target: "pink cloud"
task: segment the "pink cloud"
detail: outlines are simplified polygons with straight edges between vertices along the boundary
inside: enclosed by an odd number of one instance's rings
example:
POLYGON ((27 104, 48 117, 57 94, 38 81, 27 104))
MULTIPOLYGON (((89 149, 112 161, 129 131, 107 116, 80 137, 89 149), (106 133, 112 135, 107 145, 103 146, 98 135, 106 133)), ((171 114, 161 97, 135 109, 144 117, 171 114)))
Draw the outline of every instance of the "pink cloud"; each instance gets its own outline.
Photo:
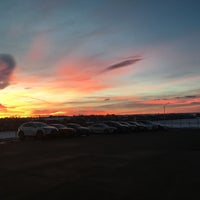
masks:
POLYGON ((30 46, 30 48, 26 56, 27 62, 34 62, 39 61, 45 58, 46 57, 50 47, 48 37, 47 39, 46 35, 39 34, 32 42, 30 46))
POLYGON ((112 81, 115 77, 122 76, 130 72, 129 67, 123 67, 129 65, 134 64, 142 59, 141 57, 133 57, 126 61, 128 62, 118 62, 117 64, 113 65, 106 64, 94 57, 86 58, 79 58, 74 55, 71 55, 61 60, 56 64, 55 69, 55 76, 57 80, 56 84, 62 87, 68 88, 80 91, 86 91, 91 92, 105 89, 113 87, 116 87, 119 83, 112 81), (102 69, 104 69, 109 69, 102 73, 102 69), (106 66, 110 66, 108 67, 106 68, 106 66))
POLYGON ((54 83, 62 87, 67 88, 81 92, 91 92, 100 90, 112 87, 112 86, 108 81, 102 80, 95 75, 97 75, 98 67, 100 64, 100 62, 95 60, 89 59, 91 60, 84 59, 76 60, 74 57, 72 61, 71 58, 67 59, 67 58, 58 62, 56 66, 55 76, 58 77, 56 82, 54 83))

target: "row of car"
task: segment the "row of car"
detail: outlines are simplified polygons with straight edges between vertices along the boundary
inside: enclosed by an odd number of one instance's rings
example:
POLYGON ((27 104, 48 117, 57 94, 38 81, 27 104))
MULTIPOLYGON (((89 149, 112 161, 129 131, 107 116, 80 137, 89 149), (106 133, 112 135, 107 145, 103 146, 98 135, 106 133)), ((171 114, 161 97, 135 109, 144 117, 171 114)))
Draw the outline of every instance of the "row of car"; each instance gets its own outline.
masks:
POLYGON ((167 129, 167 127, 161 124, 150 121, 139 121, 141 122, 131 121, 127 122, 121 121, 105 121, 102 123, 96 123, 89 126, 90 129, 92 133, 134 133, 143 131, 158 130, 162 130, 167 129))
POLYGON ((161 124, 149 121, 142 121, 138 122, 134 121, 125 122, 113 121, 107 121, 99 123, 91 122, 86 126, 81 126, 80 124, 74 123, 67 123, 66 125, 60 124, 48 124, 41 122, 27 122, 22 124, 18 129, 17 133, 18 137, 22 140, 26 137, 31 137, 42 138, 49 135, 54 136, 79 136, 81 135, 88 136, 91 134, 100 134, 105 133, 103 134, 121 133, 125 134, 126 133, 133 133, 143 131, 166 129, 167 127, 161 124))
POLYGON ((48 124, 41 122, 28 122, 24 123, 18 128, 17 133, 18 137, 22 140, 23 140, 27 137, 34 137, 38 139, 40 139, 44 137, 45 136, 75 136, 84 135, 88 136, 90 132, 89 133, 89 129, 78 124, 72 123, 67 126, 66 126, 62 124, 48 124))

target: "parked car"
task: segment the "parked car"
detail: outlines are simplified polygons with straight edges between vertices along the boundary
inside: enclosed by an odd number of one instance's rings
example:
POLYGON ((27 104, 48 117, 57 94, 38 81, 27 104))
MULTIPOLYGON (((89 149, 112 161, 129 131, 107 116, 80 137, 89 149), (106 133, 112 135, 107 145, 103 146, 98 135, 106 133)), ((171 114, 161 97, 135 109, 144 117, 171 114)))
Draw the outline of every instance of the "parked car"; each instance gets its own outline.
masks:
POLYGON ((134 121, 129 121, 130 124, 135 125, 137 130, 140 131, 146 130, 146 128, 144 124, 134 121))
POLYGON ((98 123, 91 125, 88 127, 91 131, 93 133, 103 133, 108 134, 113 133, 117 131, 117 128, 109 126, 103 123, 98 123))
POLYGON ((117 128, 117 133, 128 133, 129 131, 129 127, 125 125, 118 123, 120 122, 114 121, 104 121, 106 122, 103 122, 109 126, 111 126, 117 128))
POLYGON ((156 125, 158 130, 165 130, 169 129, 169 126, 162 124, 158 122, 151 122, 155 125, 156 125))
POLYGON ((79 136, 81 135, 88 136, 90 135, 90 129, 86 127, 81 126, 80 124, 74 123, 68 123, 67 126, 68 127, 72 128, 76 130, 76 135, 79 136))
POLYGON ((144 121, 139 121, 139 123, 141 123, 145 126, 147 130, 158 130, 158 126, 152 122, 148 120, 142 120, 144 121))
POLYGON ((76 134, 76 130, 74 128, 70 128, 62 124, 49 124, 52 126, 56 127, 58 129, 60 137, 61 136, 75 136, 76 134))
POLYGON ((58 129, 52 126, 47 125, 46 123, 38 122, 26 122, 19 126, 17 133, 18 137, 22 140, 26 138, 24 137, 32 137, 41 138, 48 135, 58 135, 58 129))
POLYGON ((136 125, 131 124, 127 122, 123 122, 125 121, 121 122, 120 120, 120 124, 126 125, 129 129, 131 132, 135 132, 137 129, 136 125))

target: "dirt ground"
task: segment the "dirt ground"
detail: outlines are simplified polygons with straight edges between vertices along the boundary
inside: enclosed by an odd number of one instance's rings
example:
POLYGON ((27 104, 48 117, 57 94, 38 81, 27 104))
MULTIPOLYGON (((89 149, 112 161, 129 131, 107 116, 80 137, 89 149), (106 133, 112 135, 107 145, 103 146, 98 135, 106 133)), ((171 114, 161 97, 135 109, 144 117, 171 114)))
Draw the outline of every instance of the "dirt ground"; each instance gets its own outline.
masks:
POLYGON ((185 199, 189 200, 200 199, 200 131, 180 130, 178 131, 173 131, 150 133, 144 133, 117 135, 96 135, 85 137, 58 139, 48 139, 41 141, 32 140, 0 142, 0 199, 62 199, 113 200, 121 200, 130 199, 134 200, 143 199, 157 199, 161 200, 170 199, 170 200, 185 199))

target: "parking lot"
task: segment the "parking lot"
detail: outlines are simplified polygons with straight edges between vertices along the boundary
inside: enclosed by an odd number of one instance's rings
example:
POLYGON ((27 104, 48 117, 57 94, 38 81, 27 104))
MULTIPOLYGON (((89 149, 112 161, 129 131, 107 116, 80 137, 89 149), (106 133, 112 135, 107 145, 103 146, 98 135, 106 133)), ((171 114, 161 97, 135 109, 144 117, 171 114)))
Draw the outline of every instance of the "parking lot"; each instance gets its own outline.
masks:
POLYGON ((146 132, 135 134, 101 135, 93 135, 88 137, 62 138, 39 140, 30 139, 23 141, 18 140, 3 142, 0 145, 0 195, 1 199, 40 199, 44 198, 51 199, 61 198, 78 199, 145 199, 153 198, 158 199, 199 199, 200 173, 200 137, 198 131, 179 130, 177 131, 161 131, 153 133, 146 132))

